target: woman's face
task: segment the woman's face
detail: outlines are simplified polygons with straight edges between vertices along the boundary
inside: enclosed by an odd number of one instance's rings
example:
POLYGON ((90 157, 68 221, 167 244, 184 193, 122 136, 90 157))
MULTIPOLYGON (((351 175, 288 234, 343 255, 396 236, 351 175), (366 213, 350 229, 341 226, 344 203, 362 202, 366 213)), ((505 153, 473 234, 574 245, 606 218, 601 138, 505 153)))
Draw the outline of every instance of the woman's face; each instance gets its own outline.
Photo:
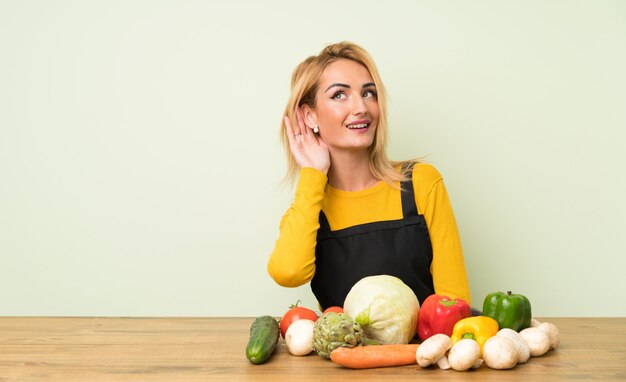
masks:
POLYGON ((372 145, 380 113, 379 112, 376 88, 373 80, 368 70, 362 65, 352 60, 340 59, 327 66, 321 75, 316 97, 316 105, 312 112, 312 117, 319 126, 319 134, 330 150, 361 150, 366 149, 372 145))

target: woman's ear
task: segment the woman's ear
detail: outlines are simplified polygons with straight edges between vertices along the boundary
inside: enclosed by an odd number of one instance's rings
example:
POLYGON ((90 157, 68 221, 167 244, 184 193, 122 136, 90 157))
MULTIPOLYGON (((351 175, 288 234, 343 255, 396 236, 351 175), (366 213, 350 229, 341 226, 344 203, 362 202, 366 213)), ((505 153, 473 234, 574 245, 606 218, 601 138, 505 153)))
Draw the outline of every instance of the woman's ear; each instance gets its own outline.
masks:
POLYGON ((303 105, 302 107, 302 111, 305 124, 308 128, 313 129, 317 126, 318 126, 317 120, 317 116, 314 110, 308 105, 303 105))

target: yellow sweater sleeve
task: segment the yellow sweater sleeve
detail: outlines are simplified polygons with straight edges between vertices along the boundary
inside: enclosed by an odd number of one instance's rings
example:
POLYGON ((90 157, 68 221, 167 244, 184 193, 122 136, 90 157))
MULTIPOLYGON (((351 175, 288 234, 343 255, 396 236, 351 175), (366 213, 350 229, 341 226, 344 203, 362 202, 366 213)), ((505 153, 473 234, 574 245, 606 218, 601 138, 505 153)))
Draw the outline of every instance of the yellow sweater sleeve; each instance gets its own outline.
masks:
POLYGON ((414 168, 413 179, 417 205, 420 213, 424 215, 428 228, 433 252, 433 260, 431 264, 431 272, 436 293, 446 295, 452 298, 462 298, 471 304, 471 299, 459 232, 449 199, 448 194, 441 175, 433 166, 426 164, 416 164, 414 168))
POLYGON ((315 250, 319 225, 319 214, 321 210, 325 187, 327 183, 327 176, 321 171, 311 168, 301 168, 294 201, 284 215, 279 226, 279 236, 269 260, 267 268, 269 274, 279 285, 287 287, 297 287, 311 280, 315 273, 315 250))

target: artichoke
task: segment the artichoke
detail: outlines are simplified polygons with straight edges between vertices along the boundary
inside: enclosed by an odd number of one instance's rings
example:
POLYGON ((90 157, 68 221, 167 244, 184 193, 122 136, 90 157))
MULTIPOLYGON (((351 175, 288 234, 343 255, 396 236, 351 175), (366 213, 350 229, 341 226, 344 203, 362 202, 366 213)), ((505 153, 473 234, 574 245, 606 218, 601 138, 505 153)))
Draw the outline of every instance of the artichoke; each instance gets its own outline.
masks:
POLYGON ((329 359, 332 351, 339 347, 347 347, 351 348, 360 344, 362 337, 362 330, 359 324, 353 321, 351 317, 344 313, 328 312, 317 320, 314 327, 313 342, 313 348, 322 357, 329 359))

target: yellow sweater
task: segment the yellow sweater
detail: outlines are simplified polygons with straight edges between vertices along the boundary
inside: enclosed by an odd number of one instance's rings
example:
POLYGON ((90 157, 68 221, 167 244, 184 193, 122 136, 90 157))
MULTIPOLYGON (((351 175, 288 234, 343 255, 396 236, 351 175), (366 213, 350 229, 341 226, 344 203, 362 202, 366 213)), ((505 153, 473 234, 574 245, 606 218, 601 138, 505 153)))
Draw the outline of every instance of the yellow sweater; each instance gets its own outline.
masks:
MULTIPOLYGON (((380 182, 368 189, 353 192, 343 191, 330 186, 327 182, 327 177, 321 171, 311 168, 301 168, 294 201, 281 220, 279 237, 268 263, 268 272, 280 286, 295 287, 310 281, 315 274, 315 252, 320 210, 323 210, 333 231, 357 225, 379 221, 402 219, 402 209, 400 191, 380 182)), ((423 214, 428 227, 433 253, 431 268, 435 292, 454 298, 461 298, 471 303, 469 289, 458 229, 442 177, 434 167, 428 164, 416 163, 413 170, 413 180, 415 199, 419 214, 423 214)))

